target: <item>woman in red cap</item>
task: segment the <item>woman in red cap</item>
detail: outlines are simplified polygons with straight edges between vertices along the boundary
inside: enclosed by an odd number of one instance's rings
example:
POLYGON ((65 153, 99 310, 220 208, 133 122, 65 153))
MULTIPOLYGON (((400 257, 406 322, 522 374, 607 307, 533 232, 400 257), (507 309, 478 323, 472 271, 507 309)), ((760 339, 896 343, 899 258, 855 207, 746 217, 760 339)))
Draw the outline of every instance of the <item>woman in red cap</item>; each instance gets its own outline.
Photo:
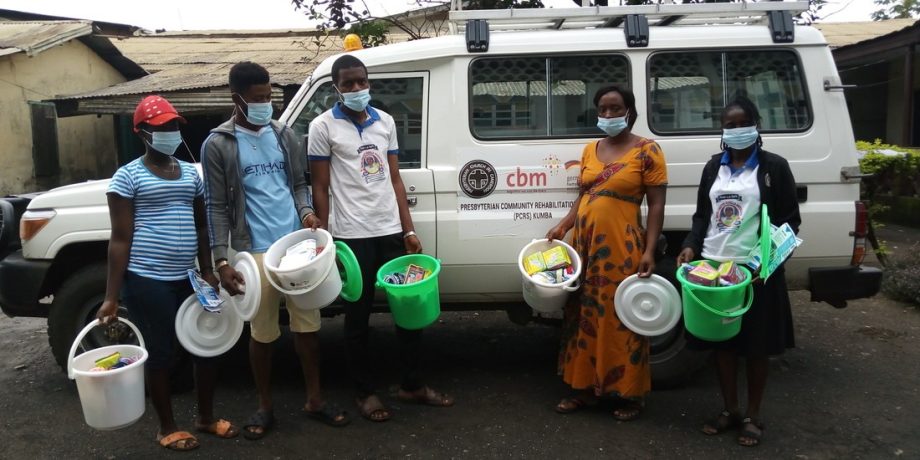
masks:
MULTIPOLYGON (((111 181, 107 194, 112 229, 108 253, 108 279, 105 299, 97 315, 105 323, 112 321, 117 314, 120 291, 129 317, 138 327, 144 338, 149 356, 146 365, 148 390, 160 423, 157 442, 168 449, 182 451, 198 448, 199 443, 195 436, 178 428, 173 415, 170 397, 170 370, 176 351, 175 320, 179 306, 194 292, 188 277, 188 269, 194 269, 196 257, 204 279, 217 289, 218 281, 213 272, 203 196, 203 184, 194 166, 173 157, 182 140, 177 123, 185 121, 165 98, 151 94, 141 101, 134 114, 134 130, 147 147, 144 155, 118 169, 111 181)), ((240 431, 229 422, 213 417, 213 396, 217 373, 215 363, 209 360, 195 357, 195 371, 198 399, 197 430, 224 438, 234 438, 240 431)))

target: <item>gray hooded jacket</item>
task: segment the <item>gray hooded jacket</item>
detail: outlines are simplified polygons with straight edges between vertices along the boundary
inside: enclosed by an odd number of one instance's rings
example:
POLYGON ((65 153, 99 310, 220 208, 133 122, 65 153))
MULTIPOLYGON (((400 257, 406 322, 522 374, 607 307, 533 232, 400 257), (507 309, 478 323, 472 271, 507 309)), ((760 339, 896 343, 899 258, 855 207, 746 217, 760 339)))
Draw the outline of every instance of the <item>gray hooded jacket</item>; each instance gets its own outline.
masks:
MULTIPOLYGON (((235 132, 235 122, 231 119, 214 129, 202 145, 201 152, 205 191, 205 198, 212 252, 215 261, 227 259, 228 245, 237 251, 246 251, 251 249, 251 237, 246 219, 246 203, 240 170, 238 148, 235 132)), ((306 158, 301 142, 290 128, 273 120, 271 126, 277 136, 285 161, 289 184, 298 216, 302 220, 313 211, 311 197, 306 180, 306 158)))

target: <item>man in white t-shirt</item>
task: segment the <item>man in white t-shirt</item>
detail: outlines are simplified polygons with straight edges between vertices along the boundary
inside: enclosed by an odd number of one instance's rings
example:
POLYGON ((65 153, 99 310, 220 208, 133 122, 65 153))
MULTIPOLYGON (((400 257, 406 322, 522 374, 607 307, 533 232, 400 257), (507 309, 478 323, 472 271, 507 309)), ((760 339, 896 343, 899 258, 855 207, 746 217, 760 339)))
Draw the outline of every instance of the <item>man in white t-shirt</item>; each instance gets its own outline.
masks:
MULTIPOLYGON (((407 253, 422 253, 422 245, 415 231, 409 211, 405 189, 399 173, 399 155, 396 126, 391 115, 370 106, 369 82, 366 67, 355 56, 345 55, 336 60, 332 68, 332 80, 342 100, 312 121, 309 130, 308 154, 312 181, 315 211, 321 223, 329 222, 331 190, 334 207, 334 224, 330 230, 334 237, 348 245, 355 254, 361 267, 364 284, 361 300, 345 305, 345 347, 348 369, 357 389, 357 402, 361 414, 370 421, 381 422, 391 418, 391 412, 378 397, 368 375, 368 323, 375 292, 374 282, 378 268, 388 261, 407 253)), ((445 407, 453 405, 453 399, 422 384, 418 374, 420 355, 421 330, 407 330, 396 326, 403 377, 398 396, 403 401, 445 407)))

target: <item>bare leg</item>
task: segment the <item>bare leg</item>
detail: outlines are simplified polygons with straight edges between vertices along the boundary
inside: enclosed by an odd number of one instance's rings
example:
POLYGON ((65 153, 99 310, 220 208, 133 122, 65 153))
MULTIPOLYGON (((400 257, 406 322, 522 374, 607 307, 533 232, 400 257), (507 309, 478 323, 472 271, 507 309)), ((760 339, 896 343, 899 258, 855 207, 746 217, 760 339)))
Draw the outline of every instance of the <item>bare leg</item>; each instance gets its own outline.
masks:
POLYGON ((211 424, 214 420, 213 407, 213 398, 215 390, 217 377, 217 367, 213 362, 207 361, 199 361, 195 363, 195 370, 196 384, 198 403, 198 422, 199 426, 211 424))
POLYGON ((153 369, 147 371, 147 379, 150 398, 158 417, 160 425, 160 435, 168 435, 178 430, 174 417, 171 404, 170 385, 170 369, 153 369))
POLYGON ((724 409, 733 413, 737 413, 739 409, 739 402, 737 384, 737 374, 738 362, 737 353, 732 351, 716 351, 716 358, 717 370, 721 392, 723 397, 724 409))
POLYGON ((765 357, 760 358, 749 358, 746 363, 748 394, 748 399, 747 416, 758 419, 762 400, 765 390, 769 367, 769 360, 765 357))
POLYGON ((306 410, 318 410, 322 408, 323 404, 323 399, 321 394, 320 373, 320 365, 319 367, 320 355, 319 342, 316 333, 294 333, 295 349, 299 357, 305 382, 306 398, 306 410))
MULTIPOLYGON (((271 395, 271 374, 272 344, 259 342, 251 338, 249 347, 250 361, 251 366, 259 398, 259 411, 270 413, 273 407, 271 395)), ((247 427, 252 433, 261 433, 264 431, 259 427, 247 427)))

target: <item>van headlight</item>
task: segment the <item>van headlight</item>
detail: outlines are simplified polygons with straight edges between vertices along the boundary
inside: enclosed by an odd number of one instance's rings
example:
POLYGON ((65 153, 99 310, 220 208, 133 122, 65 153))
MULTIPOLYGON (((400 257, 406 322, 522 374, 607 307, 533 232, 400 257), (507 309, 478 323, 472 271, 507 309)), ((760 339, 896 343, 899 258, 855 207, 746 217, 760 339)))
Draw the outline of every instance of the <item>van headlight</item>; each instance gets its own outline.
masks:
POLYGON ((24 242, 31 239, 50 222, 50 220, 56 216, 56 212, 53 210, 48 209, 44 210, 27 210, 22 216, 20 222, 20 240, 24 242))

